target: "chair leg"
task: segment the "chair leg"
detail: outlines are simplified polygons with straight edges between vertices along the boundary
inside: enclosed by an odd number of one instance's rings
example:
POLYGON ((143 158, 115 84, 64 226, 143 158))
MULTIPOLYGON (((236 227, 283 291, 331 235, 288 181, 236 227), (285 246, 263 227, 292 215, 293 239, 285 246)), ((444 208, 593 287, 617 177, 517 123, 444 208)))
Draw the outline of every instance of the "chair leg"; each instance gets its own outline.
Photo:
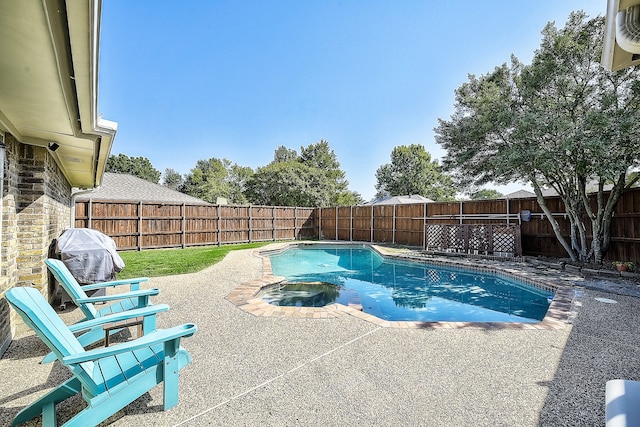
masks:
POLYGON ((165 357, 163 368, 164 368, 164 382, 163 386, 164 408, 165 411, 177 405, 178 401, 178 373, 179 367, 177 357, 165 357))
POLYGON ((55 402, 48 402, 43 406, 42 411, 42 426, 49 426, 53 427, 57 426, 56 414, 55 409, 55 402))
POLYGON ((163 386, 164 402, 164 410, 167 410, 177 405, 178 401, 178 372, 180 368, 177 355, 179 348, 179 339, 164 342, 164 354, 165 354, 163 366, 164 382, 163 386))
POLYGON ((146 375, 137 378, 125 387, 121 387, 99 395, 88 401, 88 406, 65 423, 62 427, 84 427, 98 424, 110 417, 147 392, 159 383, 157 378, 159 366, 156 366, 149 369, 146 375))
POLYGON ((55 422, 55 404, 63 401, 81 391, 81 382, 75 377, 66 381, 20 411, 13 420, 12 424, 17 425, 25 422, 43 414, 43 419, 53 419, 55 422))

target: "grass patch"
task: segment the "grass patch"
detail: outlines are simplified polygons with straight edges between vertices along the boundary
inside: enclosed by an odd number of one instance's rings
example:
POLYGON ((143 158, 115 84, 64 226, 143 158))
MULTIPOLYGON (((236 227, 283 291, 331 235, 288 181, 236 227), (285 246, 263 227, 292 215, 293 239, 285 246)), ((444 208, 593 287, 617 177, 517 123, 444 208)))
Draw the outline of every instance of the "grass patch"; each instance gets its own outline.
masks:
POLYGON ((138 277, 155 277, 191 273, 196 272, 215 264, 223 259, 230 251, 237 250, 258 248, 274 242, 261 242, 245 244, 189 248, 144 250, 140 251, 125 251, 119 253, 125 264, 125 268, 117 274, 117 279, 124 279, 138 277))

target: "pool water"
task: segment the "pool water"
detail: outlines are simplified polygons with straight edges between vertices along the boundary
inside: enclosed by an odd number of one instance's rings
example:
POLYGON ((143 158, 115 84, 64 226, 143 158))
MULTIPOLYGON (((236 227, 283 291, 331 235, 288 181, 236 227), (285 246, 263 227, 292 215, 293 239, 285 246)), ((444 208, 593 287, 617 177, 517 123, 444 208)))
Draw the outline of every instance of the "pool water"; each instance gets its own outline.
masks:
POLYGON ((366 246, 310 245, 290 248, 279 254, 270 257, 273 274, 287 278, 289 285, 263 291, 260 297, 272 304, 280 305, 317 307, 336 302, 346 305, 361 304, 363 311, 385 320, 396 321, 524 322, 537 322, 543 319, 553 297, 551 292, 512 280, 472 271, 454 270, 422 263, 405 261, 386 258, 366 246))

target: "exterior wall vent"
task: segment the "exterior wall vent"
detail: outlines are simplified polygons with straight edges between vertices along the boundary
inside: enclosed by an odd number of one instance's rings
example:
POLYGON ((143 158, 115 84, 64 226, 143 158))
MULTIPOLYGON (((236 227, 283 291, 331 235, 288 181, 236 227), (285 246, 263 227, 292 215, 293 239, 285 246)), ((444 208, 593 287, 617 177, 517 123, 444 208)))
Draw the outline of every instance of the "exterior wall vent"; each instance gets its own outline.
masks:
POLYGON ((636 6, 631 6, 625 10, 621 10, 617 13, 616 20, 616 40, 619 46, 626 51, 635 54, 640 54, 640 5, 634 5, 636 6))

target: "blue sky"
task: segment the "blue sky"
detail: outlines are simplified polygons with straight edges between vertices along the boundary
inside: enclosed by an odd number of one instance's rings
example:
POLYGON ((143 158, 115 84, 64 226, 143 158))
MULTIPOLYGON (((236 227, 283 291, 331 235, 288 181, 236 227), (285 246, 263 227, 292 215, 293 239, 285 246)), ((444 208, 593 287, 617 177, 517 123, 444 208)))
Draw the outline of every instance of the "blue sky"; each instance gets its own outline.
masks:
MULTIPOLYGON (((453 111, 454 90, 467 80, 468 74, 485 74, 515 55, 527 64, 541 41, 540 31, 549 20, 562 27, 571 11, 582 9, 592 17, 606 12, 606 0, 543 0, 527 1, 469 0, 447 1, 379 0, 231 1, 105 0, 103 4, 99 80, 99 114, 120 124, 112 153, 146 157, 161 172, 170 167, 186 175, 199 159, 226 158, 242 166, 258 167, 268 164, 280 144, 296 150, 322 139, 328 140, 349 180, 350 188, 369 200, 375 195, 375 171, 389 160, 394 146, 420 143, 438 160, 445 154, 433 137, 438 118, 448 119, 453 111)), ((528 187, 516 184, 497 188, 504 193, 528 187)))

